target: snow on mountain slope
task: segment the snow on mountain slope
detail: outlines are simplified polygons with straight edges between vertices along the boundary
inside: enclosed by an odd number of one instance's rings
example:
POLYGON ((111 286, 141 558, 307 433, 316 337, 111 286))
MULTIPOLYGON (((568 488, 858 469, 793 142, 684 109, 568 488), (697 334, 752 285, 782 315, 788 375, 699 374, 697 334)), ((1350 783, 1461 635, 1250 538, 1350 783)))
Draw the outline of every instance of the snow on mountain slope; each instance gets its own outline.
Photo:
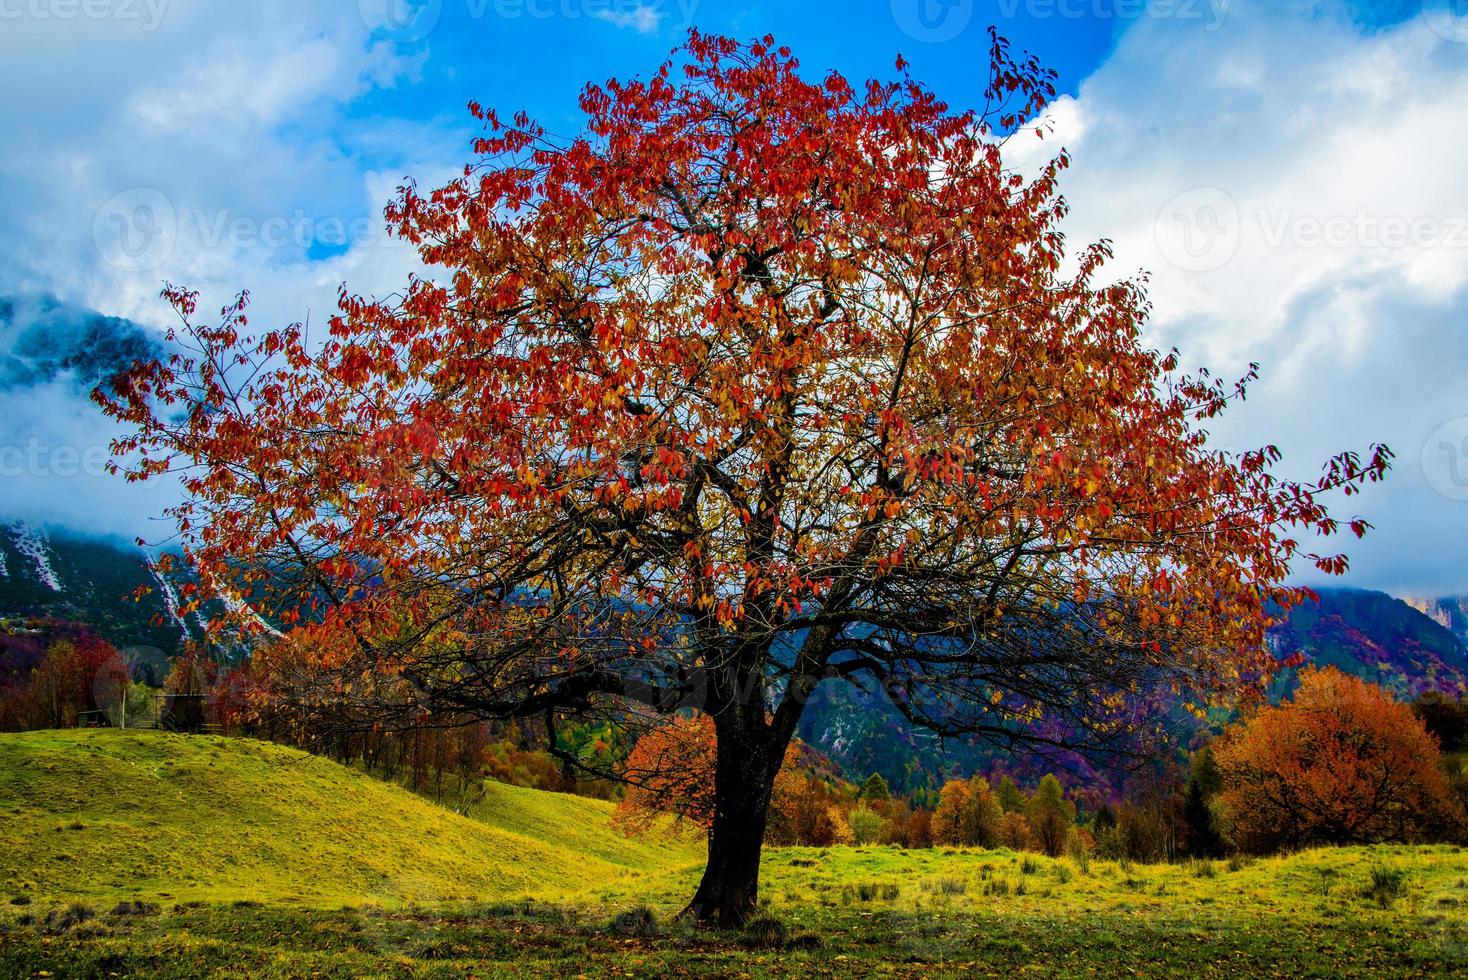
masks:
POLYGON ((25 524, 0 524, 0 617, 11 619, 53 618, 86 624, 118 646, 153 646, 173 654, 184 641, 199 636, 198 626, 181 617, 176 591, 159 582, 144 553, 137 548, 25 524), (135 599, 139 585, 149 588, 151 593, 135 599))
POLYGON ((15 535, 15 547, 25 557, 33 563, 37 579, 53 591, 62 592, 62 586, 50 561, 48 550, 48 543, 44 530, 28 525, 13 525, 12 530, 15 535))

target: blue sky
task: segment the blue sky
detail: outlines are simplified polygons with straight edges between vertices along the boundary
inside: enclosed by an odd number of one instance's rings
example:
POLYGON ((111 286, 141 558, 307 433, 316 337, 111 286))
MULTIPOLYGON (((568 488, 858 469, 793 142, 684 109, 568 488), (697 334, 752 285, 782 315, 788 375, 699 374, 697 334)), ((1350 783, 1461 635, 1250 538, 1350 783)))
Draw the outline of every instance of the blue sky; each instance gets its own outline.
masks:
POLYGON ((18 448, 93 450, 110 434, 68 375, 11 369, 46 337, 63 347, 89 331, 59 328, 61 314, 38 299, 125 319, 156 336, 169 321, 157 290, 164 279, 199 287, 211 305, 249 287, 258 323, 326 317, 342 281, 365 293, 391 293, 417 265, 412 254, 380 233, 380 209, 407 175, 433 186, 462 167, 473 132, 463 108, 471 98, 504 110, 527 109, 554 132, 577 129, 576 94, 587 81, 650 72, 690 26, 747 37, 773 32, 816 75, 834 67, 853 78, 890 74, 896 55, 952 105, 971 106, 981 95, 989 23, 1060 72, 1053 141, 1014 148, 1013 164, 1023 170, 1063 143, 1075 159, 1065 184, 1073 240, 1113 239, 1116 275, 1148 271, 1155 308, 1149 340, 1230 375, 1259 359, 1264 372, 1249 401, 1214 433, 1222 446, 1280 443, 1293 476, 1310 476, 1329 453, 1385 440, 1400 456, 1391 483, 1354 503, 1380 530, 1357 548, 1349 583, 1407 594, 1468 591, 1468 167, 1468 9, 1456 0, 861 0, 839 3, 714 0, 259 0, 247 4, 162 0, 0 0, 0 132, 0 206, 11 220, 0 240, 0 296, 20 300, 0 330, 0 378, 28 378, 0 387, 0 514, 132 537, 162 503, 162 492, 122 488, 98 473, 60 474, 42 464, 9 465, 18 448))
MULTIPOLYGON (((794 48, 808 68, 816 72, 834 68, 856 78, 889 72, 898 51, 913 62, 915 73, 956 103, 971 103, 981 95, 987 24, 1000 23, 1017 45, 1035 48, 1072 88, 1103 60, 1119 25, 1108 17, 1037 18, 1018 2, 1015 17, 1004 18, 999 4, 957 0, 857 0, 837 5, 785 2, 730 3, 711 0, 672 0, 658 8, 660 20, 618 30, 589 11, 629 9, 627 4, 585 4, 577 0, 483 0, 447 0, 423 6, 425 22, 439 8, 437 24, 424 40, 433 52, 419 83, 369 100, 387 111, 413 113, 420 100, 452 106, 468 91, 498 93, 544 115, 548 124, 575 124, 575 95, 587 79, 640 72, 661 59, 691 21, 701 30, 747 37, 771 33, 794 48), (930 8, 926 21, 919 17, 919 7, 930 8)), ((410 20, 402 31, 385 30, 388 36, 412 37, 419 33, 410 20)))

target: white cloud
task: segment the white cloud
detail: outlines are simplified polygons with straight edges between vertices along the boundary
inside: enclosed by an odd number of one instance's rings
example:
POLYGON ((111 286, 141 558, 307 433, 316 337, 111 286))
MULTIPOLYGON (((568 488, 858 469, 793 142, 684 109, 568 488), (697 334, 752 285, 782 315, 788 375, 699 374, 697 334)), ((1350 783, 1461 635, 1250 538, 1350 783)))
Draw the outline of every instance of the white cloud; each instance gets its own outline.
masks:
POLYGON ((153 29, 113 20, 24 18, 8 23, 0 38, 0 86, 33 95, 7 105, 7 139, 0 147, 0 205, 19 227, 0 244, 0 293, 53 293, 66 300, 157 325, 168 316, 156 297, 164 279, 200 288, 212 305, 240 287, 254 290, 263 320, 285 323, 330 304, 344 272, 376 271, 384 277, 354 282, 361 291, 395 288, 415 262, 412 251, 382 240, 380 214, 393 186, 406 174, 437 175, 456 138, 433 124, 347 117, 354 99, 418 74, 424 54, 408 55, 373 37, 354 4, 327 5, 267 0, 250 4, 170 4, 153 29), (367 170, 375 165, 395 169, 385 189, 367 170))
POLYGON ((629 28, 641 34, 652 34, 656 33, 664 17, 663 11, 658 3, 635 3, 629 6, 621 5, 614 7, 588 9, 589 16, 595 19, 602 20, 621 28, 629 28))
POLYGON ((82 532, 132 540, 140 536, 160 540, 173 534, 160 520, 164 508, 177 500, 177 486, 166 479, 131 485, 106 472, 109 439, 122 434, 122 429, 109 423, 80 395, 70 377, 64 376, 41 385, 0 390, 0 479, 5 488, 0 523, 20 519, 39 524, 54 523, 82 532))
POLYGON ((1387 487, 1341 503, 1342 512, 1360 508, 1380 529, 1354 548, 1350 584, 1416 592, 1468 591, 1468 504, 1434 491, 1428 472, 1447 461, 1422 457, 1428 436, 1444 422, 1468 413, 1461 380, 1468 374, 1468 168, 1462 167, 1468 125, 1468 45, 1444 36, 1421 17, 1388 29, 1364 31, 1333 4, 1293 13, 1259 0, 1231 4, 1226 24, 1213 32, 1185 19, 1142 18, 1129 29, 1106 64, 1051 112, 1056 134, 1042 143, 1016 146, 1013 160, 1024 169, 1063 143, 1075 161, 1062 186, 1074 209, 1067 229, 1076 242, 1108 237, 1116 243, 1116 274, 1150 270, 1154 343, 1182 348, 1185 362, 1240 374, 1251 359, 1263 361, 1263 380, 1216 433, 1219 442, 1240 447, 1276 442, 1296 476, 1310 476, 1332 452, 1383 440, 1400 455, 1387 487))
MULTIPOLYGON (((0 142, 0 205, 13 224, 0 243, 0 297, 54 295, 66 303, 125 317, 158 330, 173 320, 158 294, 165 279, 202 291, 201 316, 247 287, 255 298, 252 322, 262 328, 305 319, 324 324, 342 281, 367 294, 398 290, 418 264, 415 251, 383 234, 381 212, 406 174, 437 183, 461 163, 463 137, 430 123, 350 117, 356 99, 418 75, 423 59, 373 37, 354 3, 333 5, 264 0, 243 5, 174 2, 155 21, 27 16, 6 20, 0 34, 0 88, 26 96, 6 101, 6 138, 0 142)), ((81 387, 65 379, 0 391, 0 519, 20 517, 125 537, 161 533, 154 522, 171 494, 165 485, 131 486, 100 471, 99 457, 116 431, 85 398, 81 387)))

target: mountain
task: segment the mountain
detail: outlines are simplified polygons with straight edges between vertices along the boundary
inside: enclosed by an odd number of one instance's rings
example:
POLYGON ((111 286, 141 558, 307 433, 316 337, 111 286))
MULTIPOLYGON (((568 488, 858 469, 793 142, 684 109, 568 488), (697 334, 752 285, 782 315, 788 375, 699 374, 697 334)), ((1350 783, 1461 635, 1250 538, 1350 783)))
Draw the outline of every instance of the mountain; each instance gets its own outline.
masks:
POLYGON ((1405 597, 1403 601, 1451 632, 1461 641, 1468 645, 1468 596, 1451 596, 1435 598, 1405 597))
POLYGON ((194 617, 180 618, 176 590, 152 571, 143 550, 24 524, 0 525, 0 617, 8 620, 55 619, 84 624, 119 648, 154 647, 169 655, 175 654, 185 640, 201 638, 201 625, 194 617), (134 593, 142 585, 152 592, 135 601, 134 593))
POLYGON ((164 350, 151 332, 132 321, 65 304, 50 296, 30 297, 0 296, 0 390, 30 388, 65 377, 79 397, 139 360, 149 360, 163 356, 164 350))
POLYGON ((1302 652, 1310 663, 1330 665, 1388 688, 1404 698, 1432 689, 1458 695, 1468 688, 1468 644, 1447 625, 1408 602, 1380 592, 1346 589, 1321 589, 1318 604, 1307 604, 1293 611, 1287 622, 1272 631, 1271 648, 1282 659, 1302 652))
MULTIPOLYGON (((1432 616, 1407 602, 1381 592, 1346 589, 1320 589, 1318 602, 1294 609, 1287 621, 1271 631, 1270 648, 1281 661, 1300 653, 1308 663, 1333 666, 1386 687, 1405 699, 1431 689, 1459 695, 1468 690, 1468 644, 1445 623, 1461 623, 1462 606, 1451 607, 1459 611, 1432 616)), ((907 723, 884 696, 825 685, 813 696, 800 727, 800 737, 831 758, 854 779, 879 771, 898 792, 939 785, 948 775, 991 771, 997 766, 1020 768, 1008 752, 972 740, 952 739, 945 742, 907 723)), ((1295 686, 1296 669, 1282 670, 1270 692, 1275 699, 1287 695, 1295 686)), ((1184 726, 1181 734, 1196 729, 1184 726)), ((1442 600, 1444 605, 1461 600, 1442 600)))

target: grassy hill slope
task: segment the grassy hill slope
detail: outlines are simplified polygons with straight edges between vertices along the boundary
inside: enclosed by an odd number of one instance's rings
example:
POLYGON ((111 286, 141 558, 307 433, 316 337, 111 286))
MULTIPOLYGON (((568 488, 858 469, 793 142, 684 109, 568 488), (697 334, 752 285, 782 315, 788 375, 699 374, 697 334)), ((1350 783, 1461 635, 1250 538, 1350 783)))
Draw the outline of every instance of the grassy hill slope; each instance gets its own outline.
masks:
POLYGON ((867 848, 768 848, 762 870, 763 914, 781 923, 742 935, 700 932, 674 917, 697 884, 700 850, 695 844, 625 840, 607 826, 611 807, 595 801, 491 784, 463 817, 371 776, 279 746, 244 740, 103 731, 0 735, 0 976, 249 976, 253 977, 683 975, 956 977, 991 976, 1387 976, 1468 975, 1468 850, 1453 846, 1318 849, 1275 858, 1147 866, 987 850, 867 848), (644 905, 652 914, 617 917, 644 905))
POLYGON ((468 806, 467 815, 490 826, 539 840, 609 864, 644 871, 668 871, 695 865, 701 870, 705 853, 703 845, 690 838, 678 839, 658 834, 635 838, 608 827, 614 806, 604 801, 486 781, 483 798, 468 806))
POLYGON ((609 804, 568 796, 493 785, 471 818, 452 813, 404 790, 303 752, 251 740, 92 730, 0 735, 0 881, 34 899, 61 899, 73 896, 215 901, 256 900, 321 907, 368 902, 490 901, 523 897, 564 897, 590 887, 623 882, 699 860, 698 850, 687 843, 627 840, 608 826, 609 804))

